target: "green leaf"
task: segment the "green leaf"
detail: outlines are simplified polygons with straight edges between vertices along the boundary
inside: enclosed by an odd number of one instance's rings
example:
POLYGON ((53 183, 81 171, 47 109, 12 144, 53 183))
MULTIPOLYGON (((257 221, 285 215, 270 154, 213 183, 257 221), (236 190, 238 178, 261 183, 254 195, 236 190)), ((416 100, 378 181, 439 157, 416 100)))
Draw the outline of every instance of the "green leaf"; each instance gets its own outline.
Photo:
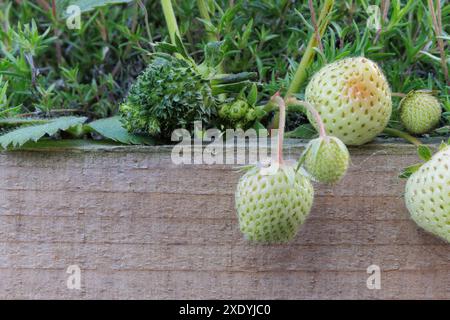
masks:
POLYGON ((88 124, 85 126, 106 138, 111 140, 125 144, 144 144, 151 145, 155 144, 154 140, 149 137, 138 136, 129 133, 124 127, 119 116, 117 116, 108 118, 95 121, 88 124))
POLYGON ((83 139, 66 139, 58 140, 52 139, 44 138, 35 143, 31 141, 24 144, 20 149, 23 150, 39 150, 43 151, 60 150, 69 150, 74 149, 93 150, 114 147, 119 147, 123 146, 123 144, 107 140, 100 141, 83 139))
POLYGON ((156 49, 161 53, 172 54, 176 53, 178 49, 176 46, 170 43, 164 42, 160 42, 155 44, 156 49))
POLYGON ((175 35, 175 42, 177 50, 177 52, 183 56, 185 58, 189 60, 190 59, 191 59, 180 37, 176 34, 175 35))
POLYGON ((419 158, 425 161, 429 161, 432 157, 432 153, 431 149, 427 146, 423 145, 420 145, 418 148, 418 152, 419 158))
POLYGON ((50 122, 45 124, 35 125, 20 128, 0 136, 0 144, 3 149, 6 149, 11 146, 14 148, 20 147, 26 143, 26 142, 33 141, 35 142, 47 135, 51 136, 55 135, 58 131, 64 131, 72 127, 74 127, 85 122, 88 119, 85 117, 62 117, 54 119, 50 122))
POLYGON ((450 125, 448 125, 437 129, 435 129, 435 132, 441 135, 445 135, 450 133, 450 125))
POLYGON ((0 119, 0 127, 17 127, 27 125, 32 125, 43 124, 48 123, 52 121, 52 119, 48 119, 28 118, 2 118, 4 119, 0 119))
POLYGON ((66 10, 69 6, 74 5, 79 7, 81 12, 82 13, 93 10, 100 7, 107 6, 105 5, 122 4, 131 2, 134 0, 56 0, 56 4, 58 11, 58 15, 63 18, 67 18, 69 15, 66 10))
POLYGON ((218 95, 224 93, 237 93, 247 88, 251 85, 252 85, 252 82, 248 81, 243 81, 241 82, 235 83, 225 84, 214 86, 212 87, 212 91, 213 95, 218 95))
POLYGON ((247 101, 249 105, 254 106, 256 105, 258 93, 257 85, 254 83, 252 86, 247 98, 247 101))
POLYGON ((286 133, 285 135, 288 139, 289 138, 310 139, 316 136, 317 132, 311 124, 302 124, 294 130, 286 133))
POLYGON ((423 164, 421 162, 420 164, 416 164, 408 167, 404 169, 403 170, 399 176, 399 178, 403 179, 407 179, 408 178, 414 173, 418 171, 423 164))

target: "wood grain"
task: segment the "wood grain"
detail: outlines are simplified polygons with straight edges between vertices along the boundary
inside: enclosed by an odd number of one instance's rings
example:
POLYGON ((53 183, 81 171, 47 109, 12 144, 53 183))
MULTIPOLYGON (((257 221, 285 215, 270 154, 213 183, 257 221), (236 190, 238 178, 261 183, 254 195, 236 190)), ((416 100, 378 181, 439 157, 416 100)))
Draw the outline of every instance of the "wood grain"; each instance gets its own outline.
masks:
MULTIPOLYGON (((395 299, 450 299, 450 246, 419 229, 410 219, 402 198, 405 183, 397 178, 401 168, 417 162, 414 147, 398 144, 373 144, 351 150, 352 164, 349 173, 340 184, 332 187, 317 185, 313 211, 292 244, 265 246, 248 244, 240 234, 234 209, 234 188, 241 174, 228 165, 173 165, 170 158, 170 147, 118 147, 35 150, 0 153, 0 298, 7 299, 319 299, 395 299), (67 266, 80 265, 82 278, 82 290, 67 290, 67 266), (381 267, 381 290, 369 290, 366 285, 367 267, 374 264, 381 267)), ((287 158, 298 159, 302 145, 288 145, 285 151, 287 158)))

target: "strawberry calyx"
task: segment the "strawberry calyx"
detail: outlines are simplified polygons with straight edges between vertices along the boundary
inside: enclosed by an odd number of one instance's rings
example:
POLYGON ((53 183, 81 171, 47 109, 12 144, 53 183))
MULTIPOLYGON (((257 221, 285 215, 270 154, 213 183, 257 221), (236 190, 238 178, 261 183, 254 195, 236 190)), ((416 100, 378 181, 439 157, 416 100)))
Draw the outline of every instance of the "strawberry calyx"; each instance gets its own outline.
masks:
MULTIPOLYGON (((398 178, 407 179, 413 174, 418 171, 421 167, 432 159, 433 155, 431 148, 425 145, 419 145, 417 149, 418 156, 422 161, 423 162, 419 163, 404 168, 398 178)), ((440 145, 438 149, 438 153, 439 152, 449 147, 450 147, 450 139, 446 142, 443 141, 440 145)))

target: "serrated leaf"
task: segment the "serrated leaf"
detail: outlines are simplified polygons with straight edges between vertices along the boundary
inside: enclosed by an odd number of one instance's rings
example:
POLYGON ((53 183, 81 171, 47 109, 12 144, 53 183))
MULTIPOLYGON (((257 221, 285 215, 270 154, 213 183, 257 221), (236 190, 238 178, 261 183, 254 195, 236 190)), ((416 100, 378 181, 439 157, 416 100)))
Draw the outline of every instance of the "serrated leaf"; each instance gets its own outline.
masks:
POLYGON ((90 150, 103 148, 123 146, 123 144, 109 140, 98 141, 94 140, 80 139, 65 139, 59 140, 44 138, 36 142, 28 142, 24 144, 21 148, 21 150, 43 150, 41 151, 51 150, 90 149, 90 150))
POLYGON ((52 121, 52 119, 48 119, 28 118, 2 118, 4 119, 0 119, 0 127, 17 127, 27 125, 32 125, 43 124, 48 123, 52 121))
POLYGON ((149 137, 138 136, 129 133, 124 127, 119 116, 117 116, 108 118, 95 121, 88 124, 85 126, 92 130, 104 137, 111 140, 125 144, 145 144, 150 145, 155 144, 154 140, 149 137))
POLYGON ((4 135, 0 136, 0 144, 3 149, 6 149, 11 146, 15 148, 19 147, 23 145, 27 142, 32 141, 36 142, 42 138, 47 135, 50 136, 56 135, 55 134, 60 131, 64 131, 70 128, 84 123, 87 119, 86 117, 62 117, 54 119, 50 122, 45 124, 35 125, 20 128, 12 131, 4 135))
POLYGON ((403 170, 399 176, 399 178, 403 179, 407 179, 408 178, 414 173, 418 171, 423 164, 421 162, 420 164, 416 164, 408 167, 404 169, 403 170))
POLYGON ((419 158, 425 161, 429 161, 432 157, 432 153, 431 149, 427 146, 423 145, 420 145, 418 148, 418 152, 419 158))

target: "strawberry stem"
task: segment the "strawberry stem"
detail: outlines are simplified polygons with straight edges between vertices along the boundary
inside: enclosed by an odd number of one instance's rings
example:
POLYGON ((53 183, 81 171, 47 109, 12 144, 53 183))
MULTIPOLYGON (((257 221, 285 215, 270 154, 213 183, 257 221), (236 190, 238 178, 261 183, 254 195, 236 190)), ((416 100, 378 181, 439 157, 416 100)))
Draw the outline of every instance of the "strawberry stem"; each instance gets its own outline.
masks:
POLYGON ((403 131, 391 128, 385 128, 383 132, 388 135, 405 139, 407 141, 417 146, 423 145, 422 144, 422 142, 418 139, 403 131))
POLYGON ((176 18, 173 8, 171 0, 161 0, 161 4, 165 18, 170 38, 173 45, 176 45, 176 36, 180 37, 181 38, 176 18))
POLYGON ((271 100, 277 104, 279 108, 279 119, 278 138, 277 159, 279 164, 282 165, 283 163, 283 151, 284 137, 285 127, 286 109, 286 105, 284 99, 281 98, 279 93, 276 93, 272 98, 271 100))
POLYGON ((328 25, 331 20, 330 14, 332 11, 334 4, 334 0, 325 0, 318 19, 317 24, 317 31, 313 33, 309 41, 306 49, 300 62, 290 85, 288 89, 287 95, 289 96, 296 93, 300 91, 302 85, 307 78, 307 69, 312 63, 314 59, 316 52, 314 49, 318 46, 320 47, 319 43, 320 39, 323 35, 328 25))
POLYGON ((312 114, 316 121, 319 130, 319 136, 325 140, 328 141, 328 137, 326 133, 325 127, 320 115, 316 109, 309 103, 308 102, 299 100, 293 97, 289 97, 287 100, 287 104, 289 105, 296 106, 300 106, 304 107, 312 114))

